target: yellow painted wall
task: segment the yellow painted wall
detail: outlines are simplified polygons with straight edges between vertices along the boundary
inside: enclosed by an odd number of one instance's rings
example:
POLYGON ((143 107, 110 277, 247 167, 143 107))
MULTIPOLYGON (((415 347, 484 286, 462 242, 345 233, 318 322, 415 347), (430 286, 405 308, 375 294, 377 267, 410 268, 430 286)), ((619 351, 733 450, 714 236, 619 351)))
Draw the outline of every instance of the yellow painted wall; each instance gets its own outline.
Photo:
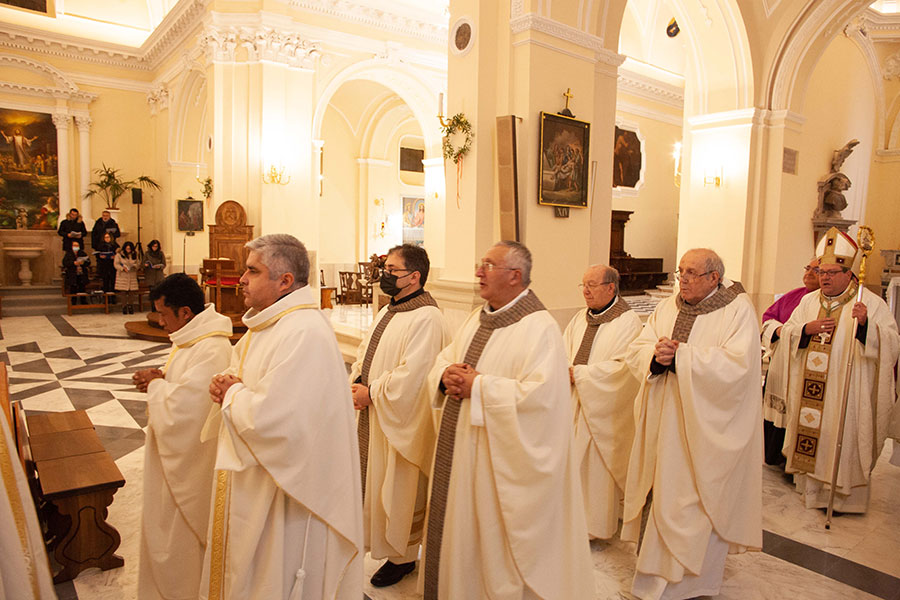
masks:
POLYGON ((357 260, 358 195, 359 177, 359 168, 356 160, 358 153, 358 145, 347 123, 332 108, 325 112, 322 133, 322 137, 325 141, 324 151, 324 194, 321 200, 321 213, 319 257, 320 263, 351 263, 357 260))

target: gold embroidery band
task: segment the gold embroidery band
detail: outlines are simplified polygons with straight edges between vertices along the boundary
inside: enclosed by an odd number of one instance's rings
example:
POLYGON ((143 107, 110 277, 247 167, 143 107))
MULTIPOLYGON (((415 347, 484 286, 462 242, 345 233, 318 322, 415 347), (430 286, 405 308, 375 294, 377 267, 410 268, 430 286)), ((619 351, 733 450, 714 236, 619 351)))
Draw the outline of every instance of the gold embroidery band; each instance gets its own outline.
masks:
MULTIPOLYGON (((797 410, 797 431, 791 463, 792 469, 803 472, 815 472, 818 451, 825 405, 826 388, 834 335, 837 331, 837 327, 832 334, 825 333, 813 335, 804 353, 804 368, 800 400, 797 410)), ((830 303, 826 302, 820 291, 820 309, 816 319, 831 317, 838 321, 843 307, 855 296, 856 286, 850 286, 846 292, 830 303)))
POLYGON ((230 471, 218 470, 216 474, 216 485, 211 536, 209 588, 209 600, 222 600, 224 591, 224 580, 227 537, 227 512, 228 496, 230 489, 230 471))

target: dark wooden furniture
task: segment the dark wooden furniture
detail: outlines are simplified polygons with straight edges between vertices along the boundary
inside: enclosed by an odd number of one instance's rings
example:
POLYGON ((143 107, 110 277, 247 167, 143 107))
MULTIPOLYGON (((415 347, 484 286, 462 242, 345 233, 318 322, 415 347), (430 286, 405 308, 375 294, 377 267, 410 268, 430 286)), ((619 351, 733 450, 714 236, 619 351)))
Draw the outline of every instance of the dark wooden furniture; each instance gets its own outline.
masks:
POLYGON ((340 295, 339 302, 342 304, 364 304, 362 276, 359 272, 339 271, 340 283, 340 295))
POLYGON ((625 226, 633 211, 613 210, 611 222, 610 253, 609 264, 618 270, 620 275, 620 295, 642 295, 645 290, 654 288, 658 285, 666 281, 668 275, 663 270, 663 258, 634 258, 624 250, 624 244, 625 226))
POLYGON ((219 276, 227 286, 216 304, 217 311, 233 318, 243 314, 245 310, 242 294, 237 282, 245 269, 246 259, 248 252, 245 248, 245 244, 253 239, 253 225, 247 225, 247 217, 244 209, 239 203, 229 200, 218 207, 215 216, 215 224, 209 225, 209 259, 232 259, 233 267, 220 271, 219 276))
POLYGON ((208 292, 209 299, 216 307, 218 312, 231 317, 243 314, 243 297, 240 291, 239 276, 235 276, 236 266, 235 260, 231 258, 212 258, 203 260, 201 271, 204 289, 208 292))

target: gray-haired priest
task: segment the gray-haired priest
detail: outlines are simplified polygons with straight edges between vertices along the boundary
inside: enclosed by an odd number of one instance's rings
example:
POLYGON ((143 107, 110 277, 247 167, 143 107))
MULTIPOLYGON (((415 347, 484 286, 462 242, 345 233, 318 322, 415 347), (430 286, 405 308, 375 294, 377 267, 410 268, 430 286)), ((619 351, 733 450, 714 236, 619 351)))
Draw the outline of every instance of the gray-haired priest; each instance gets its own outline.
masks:
POLYGON ((716 253, 705 248, 686 251, 676 273, 681 283, 678 294, 661 301, 628 353, 629 366, 643 379, 635 405, 636 428, 627 477, 622 540, 638 542, 643 508, 650 501, 648 518, 639 551, 631 593, 642 599, 678 599, 718 595, 727 554, 761 548, 762 446, 761 363, 757 314, 741 284, 724 279, 724 265, 716 253))
POLYGON ((891 409, 896 399, 893 368, 898 358, 899 337, 896 324, 885 302, 867 289, 863 289, 862 302, 856 302, 858 284, 851 269, 857 250, 856 244, 847 235, 832 227, 817 245, 820 291, 805 295, 782 330, 782 340, 789 341, 791 354, 789 399, 784 452, 787 458, 786 472, 794 474, 796 486, 808 508, 823 508, 827 506, 832 477, 849 352, 855 355, 850 380, 842 448, 833 507, 836 511, 862 513, 868 508, 870 475, 882 450, 887 435, 891 409), (853 318, 858 317, 859 325, 853 338, 853 318))
POLYGON ((493 246, 475 268, 485 306, 469 315, 451 344, 440 353, 427 381, 436 409, 442 409, 433 470, 424 562, 425 599, 459 600, 488 598, 569 600, 595 597, 595 588, 577 467, 572 450, 572 423, 566 354, 558 325, 529 288, 532 258, 528 248, 516 242, 501 242, 493 246))
POLYGON ((429 399, 424 386, 426 376, 447 337, 443 316, 435 301, 423 287, 428 277, 430 264, 424 248, 409 243, 389 250, 379 284, 382 291, 391 297, 390 303, 379 312, 372 327, 359 347, 356 362, 352 365, 350 377, 354 407, 359 411, 358 429, 364 496, 363 508, 365 545, 373 559, 387 559, 370 580, 377 588, 392 585, 414 570, 424 531, 427 491, 435 436, 429 399))
POLYGON ((309 600, 318 599, 359 600, 362 596, 362 526, 359 462, 356 429, 344 362, 332 328, 308 285, 309 259, 303 243, 288 234, 271 234, 249 242, 246 269, 240 281, 248 310, 242 318, 248 329, 234 349, 228 371, 214 377, 208 389, 214 405, 205 429, 218 431, 215 492, 200 598, 212 600, 309 600))
POLYGON ((634 431, 634 400, 640 384, 624 361, 630 344, 640 333, 642 325, 639 317, 619 295, 619 275, 615 268, 595 264, 584 272, 581 288, 587 306, 573 317, 563 333, 570 364, 569 370, 575 418, 574 441, 575 455, 580 464, 581 481, 589 535, 593 538, 606 539, 613 537, 618 528, 629 457, 634 431))
POLYGON ((133 381, 139 390, 147 393, 148 426, 144 456, 144 478, 139 577, 139 595, 142 600, 196 597, 200 584, 209 520, 216 448, 216 441, 210 438, 201 443, 200 434, 209 410, 208 389, 210 378, 228 367, 232 350, 230 339, 233 327, 229 317, 217 313, 213 304, 205 304, 204 294, 197 282, 183 272, 169 276, 150 292, 150 299, 160 315, 160 320, 172 343, 172 349, 163 369, 144 369, 133 374, 133 381))

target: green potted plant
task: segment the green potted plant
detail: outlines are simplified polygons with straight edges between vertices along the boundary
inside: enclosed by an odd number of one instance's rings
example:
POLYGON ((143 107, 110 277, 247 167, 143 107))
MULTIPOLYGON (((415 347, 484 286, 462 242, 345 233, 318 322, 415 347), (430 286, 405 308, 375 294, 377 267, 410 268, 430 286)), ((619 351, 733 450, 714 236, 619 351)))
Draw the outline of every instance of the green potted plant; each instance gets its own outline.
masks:
POLYGON ((111 168, 103 164, 101 168, 95 169, 94 172, 97 176, 97 180, 90 183, 83 199, 90 199, 96 196, 102 197, 108 210, 117 210, 117 202, 120 197, 132 188, 138 187, 142 188, 161 189, 160 184, 148 176, 142 175, 130 180, 122 178, 118 169, 111 168))

